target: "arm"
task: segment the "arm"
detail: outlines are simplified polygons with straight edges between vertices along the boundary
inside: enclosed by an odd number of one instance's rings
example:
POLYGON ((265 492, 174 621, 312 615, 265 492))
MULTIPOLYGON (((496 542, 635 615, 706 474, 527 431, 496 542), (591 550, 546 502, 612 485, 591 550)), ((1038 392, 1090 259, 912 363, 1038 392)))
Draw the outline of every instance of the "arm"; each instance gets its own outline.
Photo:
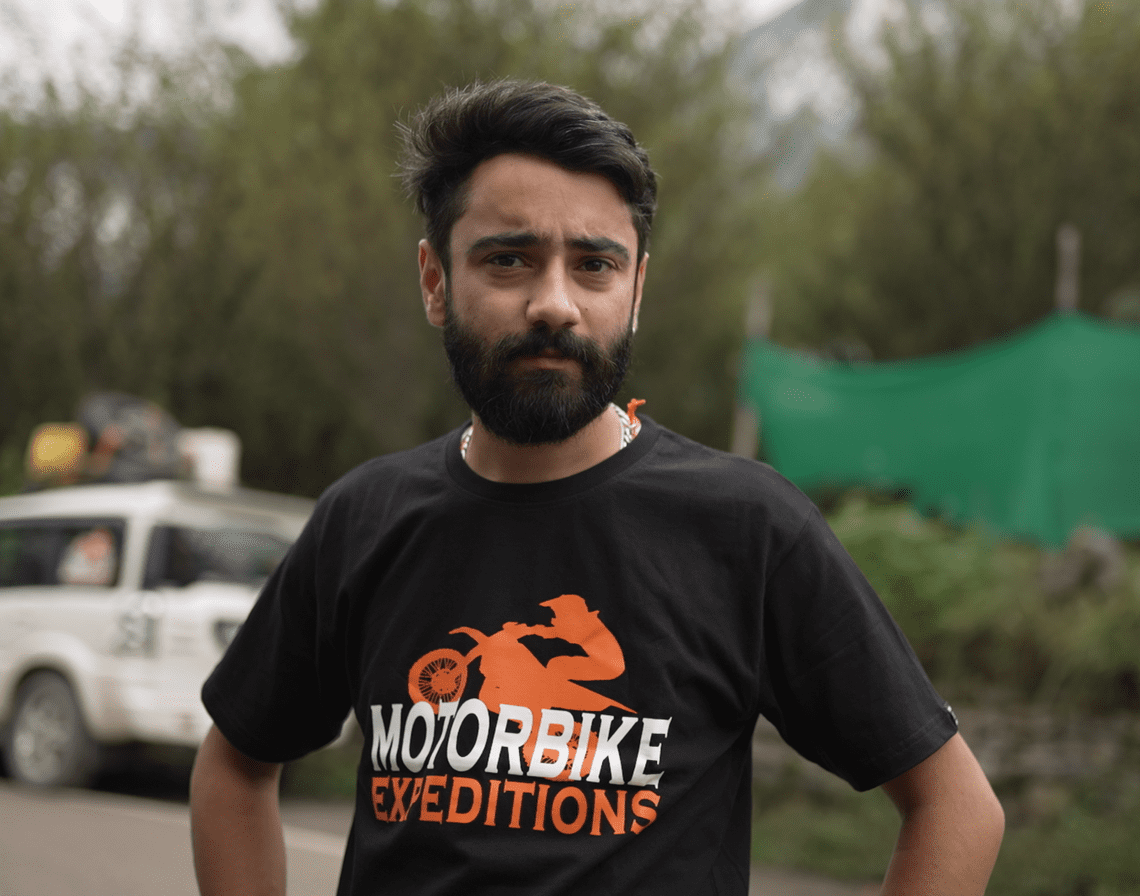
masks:
POLYGON ((1004 812, 970 749, 957 733, 942 748, 911 770, 882 786, 902 815, 902 826, 881 894, 885 896, 982 896, 998 854, 1004 830, 1004 812))
POLYGON ((198 753, 191 778, 190 795, 191 824, 195 869, 201 894, 208 896, 285 896, 285 851, 278 804, 278 788, 282 766, 250 759, 232 746, 216 727, 211 727, 198 753))

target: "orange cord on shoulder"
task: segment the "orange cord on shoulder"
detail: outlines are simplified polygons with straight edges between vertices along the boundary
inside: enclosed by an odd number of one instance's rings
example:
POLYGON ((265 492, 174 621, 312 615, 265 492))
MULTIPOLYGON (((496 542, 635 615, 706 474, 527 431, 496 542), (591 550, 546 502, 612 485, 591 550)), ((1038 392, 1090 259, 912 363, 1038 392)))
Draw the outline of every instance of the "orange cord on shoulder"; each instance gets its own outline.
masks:
POLYGON ((634 398, 629 401, 627 407, 627 414, 630 419, 630 423, 635 426, 640 425, 640 421, 637 416, 636 411, 640 406, 645 404, 646 400, 634 398))

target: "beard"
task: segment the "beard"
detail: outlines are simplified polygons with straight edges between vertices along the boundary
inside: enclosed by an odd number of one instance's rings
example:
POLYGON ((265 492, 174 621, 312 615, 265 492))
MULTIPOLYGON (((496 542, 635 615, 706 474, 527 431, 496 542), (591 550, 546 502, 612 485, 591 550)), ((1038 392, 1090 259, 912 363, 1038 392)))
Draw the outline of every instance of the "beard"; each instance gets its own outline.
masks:
POLYGON ((472 331, 453 313, 450 296, 445 313, 443 340, 453 380, 465 401, 489 432, 512 445, 529 446, 564 442, 600 415, 616 395, 624 379, 630 361, 633 335, 632 320, 619 337, 607 346, 564 329, 538 328, 522 334, 504 336, 492 345, 472 331), (551 349, 579 363, 580 377, 571 370, 512 369, 512 363, 519 358, 533 357, 551 349))

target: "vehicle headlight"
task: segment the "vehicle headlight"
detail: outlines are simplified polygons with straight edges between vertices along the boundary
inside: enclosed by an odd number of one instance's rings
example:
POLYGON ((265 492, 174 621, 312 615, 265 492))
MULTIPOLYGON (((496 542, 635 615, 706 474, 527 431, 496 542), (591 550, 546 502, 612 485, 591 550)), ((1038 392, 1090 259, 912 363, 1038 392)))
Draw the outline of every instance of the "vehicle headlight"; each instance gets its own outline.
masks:
POLYGON ((223 651, 232 643, 241 624, 240 622, 229 620, 219 620, 214 623, 213 631, 216 642, 223 651))

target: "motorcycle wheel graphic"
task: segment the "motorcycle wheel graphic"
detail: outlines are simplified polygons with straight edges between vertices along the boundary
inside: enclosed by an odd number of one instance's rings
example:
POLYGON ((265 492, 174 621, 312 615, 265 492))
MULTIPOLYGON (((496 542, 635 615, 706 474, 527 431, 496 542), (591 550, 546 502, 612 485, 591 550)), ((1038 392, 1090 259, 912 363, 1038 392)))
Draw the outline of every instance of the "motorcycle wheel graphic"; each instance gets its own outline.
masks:
POLYGON ((440 703, 454 701, 462 694, 467 680, 467 658, 458 651, 448 648, 441 648, 429 652, 417 660, 412 666, 409 673, 409 692, 413 701, 427 701, 438 712, 440 703))

